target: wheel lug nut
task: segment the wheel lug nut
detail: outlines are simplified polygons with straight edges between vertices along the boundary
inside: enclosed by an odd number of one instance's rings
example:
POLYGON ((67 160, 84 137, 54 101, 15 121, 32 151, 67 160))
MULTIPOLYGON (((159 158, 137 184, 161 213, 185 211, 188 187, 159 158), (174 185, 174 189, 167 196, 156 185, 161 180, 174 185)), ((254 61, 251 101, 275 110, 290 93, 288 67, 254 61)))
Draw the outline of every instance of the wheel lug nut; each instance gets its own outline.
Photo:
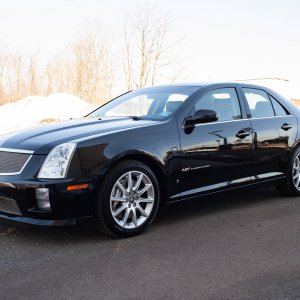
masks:
POLYGON ((131 206, 131 204, 128 204, 129 209, 131 206))
POLYGON ((133 203, 133 206, 136 207, 136 203, 133 203))

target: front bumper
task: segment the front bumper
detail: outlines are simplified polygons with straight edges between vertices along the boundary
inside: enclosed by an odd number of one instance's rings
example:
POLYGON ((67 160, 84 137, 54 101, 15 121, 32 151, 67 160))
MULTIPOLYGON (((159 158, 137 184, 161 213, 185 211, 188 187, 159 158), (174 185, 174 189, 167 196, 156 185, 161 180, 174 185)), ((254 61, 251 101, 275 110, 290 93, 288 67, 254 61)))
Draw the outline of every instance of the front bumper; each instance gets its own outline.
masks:
POLYGON ((21 216, 17 216, 12 214, 5 213, 7 214, 0 213, 0 219, 4 219, 9 220, 15 222, 25 223, 27 224, 39 226, 53 226, 57 227, 64 226, 69 226, 83 224, 90 223, 94 221, 94 219, 92 216, 73 218, 69 219, 57 220, 48 220, 42 219, 30 218, 21 216))
POLYGON ((94 220, 94 207, 96 191, 96 178, 89 178, 54 180, 45 181, 39 180, 15 181, 2 180, 7 178, 0 178, 0 218, 36 225, 53 226, 60 226, 73 225, 88 222, 94 220), (42 210, 37 208, 36 188, 45 188, 49 190, 49 194, 50 210, 42 210), (68 190, 69 186, 85 185, 85 188, 73 190, 68 190))

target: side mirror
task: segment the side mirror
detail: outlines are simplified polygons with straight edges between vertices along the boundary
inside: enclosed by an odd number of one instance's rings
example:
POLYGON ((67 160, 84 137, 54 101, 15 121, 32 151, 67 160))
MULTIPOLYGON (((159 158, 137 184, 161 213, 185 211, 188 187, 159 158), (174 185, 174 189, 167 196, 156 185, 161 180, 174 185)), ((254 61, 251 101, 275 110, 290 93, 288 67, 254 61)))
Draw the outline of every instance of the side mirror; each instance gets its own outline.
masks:
POLYGON ((186 125, 191 126, 193 126, 197 124, 200 124, 214 122, 218 120, 217 114, 215 111, 211 110, 207 110, 201 109, 202 110, 198 110, 195 112, 193 117, 188 117, 186 120, 186 125))

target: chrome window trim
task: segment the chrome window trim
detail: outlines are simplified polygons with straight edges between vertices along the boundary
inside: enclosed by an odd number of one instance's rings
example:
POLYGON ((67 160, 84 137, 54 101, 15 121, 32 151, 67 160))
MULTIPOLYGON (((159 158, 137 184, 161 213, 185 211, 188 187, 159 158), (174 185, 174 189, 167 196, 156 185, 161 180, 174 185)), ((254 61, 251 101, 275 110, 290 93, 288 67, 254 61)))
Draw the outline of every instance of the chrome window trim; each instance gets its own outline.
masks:
POLYGON ((266 117, 254 118, 252 117, 247 119, 252 120, 258 120, 263 119, 278 118, 294 117, 295 119, 295 116, 293 115, 286 115, 282 116, 272 116, 266 117))
MULTIPOLYGON (((198 124, 192 125, 195 127, 201 126, 205 125, 204 126, 212 124, 219 124, 231 122, 235 122, 249 120, 248 118, 240 118, 242 119, 237 119, 222 121, 209 122, 207 123, 198 124)), ((185 125, 182 126, 183 129, 188 127, 185 125)))
MULTIPOLYGON (((248 118, 234 119, 233 120, 219 121, 211 122, 199 124, 192 125, 195 127, 208 125, 213 124, 219 124, 231 122, 235 122, 249 120, 249 121, 254 120, 268 119, 273 118, 280 118, 291 117, 296 118, 292 115, 287 115, 283 116, 276 116, 270 117, 252 118, 253 117, 248 118)), ((187 128, 184 124, 182 127, 183 129, 186 128, 187 128)))

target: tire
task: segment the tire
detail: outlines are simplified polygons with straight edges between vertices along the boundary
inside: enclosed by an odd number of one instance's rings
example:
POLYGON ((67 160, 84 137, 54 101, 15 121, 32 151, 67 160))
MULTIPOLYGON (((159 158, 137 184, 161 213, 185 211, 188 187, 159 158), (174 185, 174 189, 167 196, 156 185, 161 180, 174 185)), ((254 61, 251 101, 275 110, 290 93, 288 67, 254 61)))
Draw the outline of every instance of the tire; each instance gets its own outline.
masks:
POLYGON ((285 182, 278 184, 275 186, 278 191, 282 194, 284 195, 293 197, 294 196, 300 196, 300 147, 297 147, 293 153, 287 169, 287 177, 285 181, 285 182))
POLYGON ((118 237, 129 237, 137 235, 143 232, 151 223, 155 217, 159 206, 160 198, 160 192, 158 182, 156 176, 148 166, 141 162, 133 160, 126 160, 119 163, 110 170, 105 175, 100 187, 96 203, 96 213, 97 227, 106 234, 118 237))

